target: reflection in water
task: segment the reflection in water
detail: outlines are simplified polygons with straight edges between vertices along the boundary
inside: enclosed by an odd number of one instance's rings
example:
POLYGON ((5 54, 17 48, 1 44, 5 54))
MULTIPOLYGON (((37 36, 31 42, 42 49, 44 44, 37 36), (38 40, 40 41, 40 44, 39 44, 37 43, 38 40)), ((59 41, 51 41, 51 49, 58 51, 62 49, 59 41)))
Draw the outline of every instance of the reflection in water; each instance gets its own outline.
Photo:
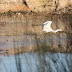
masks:
POLYGON ((6 56, 8 55, 5 56, 1 55, 0 58, 0 72, 71 72, 72 70, 72 54, 68 54, 58 53, 52 54, 54 53, 47 53, 43 54, 33 53, 22 53, 24 54, 14 55, 16 56, 12 55, 6 56))

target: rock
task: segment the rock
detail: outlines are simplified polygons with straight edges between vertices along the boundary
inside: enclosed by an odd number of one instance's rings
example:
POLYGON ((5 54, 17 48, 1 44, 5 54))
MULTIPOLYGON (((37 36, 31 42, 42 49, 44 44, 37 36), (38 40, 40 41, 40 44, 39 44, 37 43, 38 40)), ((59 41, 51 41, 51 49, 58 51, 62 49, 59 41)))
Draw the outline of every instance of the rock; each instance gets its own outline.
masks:
POLYGON ((52 12, 63 8, 68 6, 72 4, 72 0, 35 0, 37 1, 33 0, 26 0, 27 3, 29 7, 32 11, 39 12, 52 12))
POLYGON ((66 7, 67 7, 67 6, 72 4, 72 0, 59 0, 58 3, 58 9, 60 9, 66 7))
MULTIPOLYGON (((15 11, 23 11, 32 12, 30 11, 39 12, 47 12, 47 13, 56 11, 63 8, 68 7, 70 5, 72 5, 72 0, 0 0, 0 12, 6 12, 10 10, 15 11)), ((71 9, 71 8, 70 7, 70 9, 71 9)))
POLYGON ((21 15, 21 13, 16 13, 17 15, 21 15))
POLYGON ((54 1, 48 0, 35 0, 37 1, 33 0, 26 0, 27 3, 29 7, 32 11, 39 12, 50 12, 54 10, 55 9, 55 5, 54 1))
POLYGON ((10 10, 13 11, 25 11, 29 12, 30 11, 29 7, 27 7, 24 3, 23 5, 23 0, 0 0, 0 12, 3 12, 1 13, 6 12, 10 10))

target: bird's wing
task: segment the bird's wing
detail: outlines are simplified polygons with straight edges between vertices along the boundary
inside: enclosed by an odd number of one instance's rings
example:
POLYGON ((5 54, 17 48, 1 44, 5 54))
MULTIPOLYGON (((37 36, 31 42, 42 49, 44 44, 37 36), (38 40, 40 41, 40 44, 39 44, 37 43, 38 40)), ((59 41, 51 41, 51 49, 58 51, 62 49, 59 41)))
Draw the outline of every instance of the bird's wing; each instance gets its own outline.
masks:
POLYGON ((52 22, 53 21, 47 21, 46 25, 47 23, 47 26, 51 26, 52 22))
POLYGON ((52 21, 49 21, 47 24, 47 29, 50 31, 54 30, 51 28, 52 21))
POLYGON ((43 23, 42 26, 43 31, 48 31, 46 32, 52 31, 51 25, 52 21, 47 21, 43 23))

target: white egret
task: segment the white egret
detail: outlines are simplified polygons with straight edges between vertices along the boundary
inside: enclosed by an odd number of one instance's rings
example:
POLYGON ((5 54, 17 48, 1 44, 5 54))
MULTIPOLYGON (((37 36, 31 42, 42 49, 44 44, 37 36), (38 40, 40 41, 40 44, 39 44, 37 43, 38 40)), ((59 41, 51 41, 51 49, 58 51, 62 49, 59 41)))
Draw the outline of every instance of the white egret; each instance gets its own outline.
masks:
POLYGON ((54 32, 55 33, 59 31, 62 31, 62 29, 53 30, 51 27, 52 21, 46 21, 46 22, 42 24, 42 31, 49 32, 54 32))

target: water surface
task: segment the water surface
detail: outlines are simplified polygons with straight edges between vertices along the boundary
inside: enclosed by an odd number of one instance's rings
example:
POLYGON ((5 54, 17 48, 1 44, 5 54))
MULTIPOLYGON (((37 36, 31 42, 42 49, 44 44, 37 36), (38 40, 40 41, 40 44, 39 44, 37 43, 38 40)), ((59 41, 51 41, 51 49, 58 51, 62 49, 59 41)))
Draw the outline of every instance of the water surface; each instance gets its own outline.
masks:
POLYGON ((72 54, 68 54, 58 53, 50 53, 48 52, 44 54, 34 53, 26 53, 15 55, 9 55, 7 56, 8 55, 3 56, 5 55, 0 55, 0 72, 71 72, 72 70, 72 54))

